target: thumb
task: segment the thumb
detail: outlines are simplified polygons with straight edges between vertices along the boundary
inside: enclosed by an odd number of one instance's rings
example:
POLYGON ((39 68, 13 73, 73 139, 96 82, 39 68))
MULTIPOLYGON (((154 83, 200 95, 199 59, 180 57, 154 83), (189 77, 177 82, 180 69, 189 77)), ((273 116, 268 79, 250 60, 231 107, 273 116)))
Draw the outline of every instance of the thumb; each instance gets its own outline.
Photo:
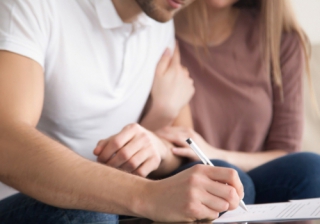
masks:
POLYGON ((163 54, 157 65, 156 70, 156 75, 164 75, 164 74, 168 67, 171 59, 170 55, 171 57, 170 49, 168 48, 167 47, 163 54))

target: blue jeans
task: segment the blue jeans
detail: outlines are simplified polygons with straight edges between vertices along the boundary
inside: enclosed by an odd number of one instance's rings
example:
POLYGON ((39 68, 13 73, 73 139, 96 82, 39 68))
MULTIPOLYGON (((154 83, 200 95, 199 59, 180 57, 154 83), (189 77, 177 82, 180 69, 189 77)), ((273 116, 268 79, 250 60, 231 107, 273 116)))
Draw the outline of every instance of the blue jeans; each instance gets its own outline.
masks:
POLYGON ((89 224, 97 223, 95 224, 106 223, 111 224, 118 223, 118 216, 116 215, 93 212, 77 210, 62 209, 58 208, 42 203, 22 194, 19 193, 0 201, 0 224, 11 224, 15 223, 24 224, 34 224, 38 223, 45 224, 79 224, 84 223, 89 224))
MULTIPOLYGON (((291 199, 298 199, 320 197, 320 156, 312 153, 294 153, 274 160, 256 168, 247 173, 232 165, 220 160, 211 160, 217 166, 228 167, 236 169, 244 186, 245 192, 244 202, 247 204, 260 203, 266 203, 287 201, 291 199)), ((0 224, 23 223, 41 223, 45 224, 50 223, 69 224, 78 223, 117 223, 118 217, 119 216, 101 213, 75 210, 62 209, 47 205, 37 201, 22 194, 15 195, 0 201, 0 224)), ((175 173, 179 172, 201 162, 196 162, 185 165, 174 172, 175 173)))
MULTIPOLYGON (((244 186, 245 194, 244 200, 245 204, 282 202, 294 199, 300 199, 320 197, 320 156, 317 154, 305 152, 295 153, 284 156, 262 165, 246 173, 242 171, 237 167, 221 160, 211 160, 214 165, 217 166, 233 168, 238 171, 239 176, 244 186)), ((201 164, 201 162, 195 162, 186 165, 178 169, 175 173, 179 172, 196 164, 201 164)))

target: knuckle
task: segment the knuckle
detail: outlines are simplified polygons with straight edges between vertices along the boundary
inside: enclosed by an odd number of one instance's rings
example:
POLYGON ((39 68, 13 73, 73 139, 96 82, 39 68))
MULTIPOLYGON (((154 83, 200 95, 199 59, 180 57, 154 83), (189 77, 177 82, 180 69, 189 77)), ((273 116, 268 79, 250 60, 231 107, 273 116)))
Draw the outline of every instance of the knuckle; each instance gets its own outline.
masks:
POLYGON ((148 136, 147 132, 143 132, 140 134, 140 138, 145 141, 148 141, 149 139, 149 134, 148 136))
POLYGON ((113 142, 114 147, 118 149, 121 148, 122 144, 121 142, 121 138, 119 137, 114 137, 113 142))
POLYGON ((228 174, 230 177, 233 183, 239 179, 238 172, 235 170, 231 168, 228 168, 228 174))
POLYGON ((124 151, 126 150, 120 150, 122 151, 118 152, 118 156, 120 160, 125 161, 129 160, 130 158, 129 154, 124 151))
POLYGON ((134 124, 131 124, 131 128, 137 130, 141 129, 140 128, 140 125, 136 123, 132 123, 134 124))
MULTIPOLYGON (((131 170, 133 170, 138 167, 138 164, 136 160, 134 159, 132 159, 127 162, 127 167, 131 170)), ((138 170, 136 171, 138 172, 140 170, 142 170, 140 169, 138 170)))

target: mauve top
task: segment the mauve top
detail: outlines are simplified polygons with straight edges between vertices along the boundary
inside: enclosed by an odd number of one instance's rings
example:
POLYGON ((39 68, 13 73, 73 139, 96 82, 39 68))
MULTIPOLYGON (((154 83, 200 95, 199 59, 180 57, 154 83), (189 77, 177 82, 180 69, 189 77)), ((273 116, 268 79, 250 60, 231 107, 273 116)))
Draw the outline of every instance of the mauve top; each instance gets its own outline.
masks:
POLYGON ((271 75, 267 73, 262 59, 257 15, 254 11, 242 10, 237 21, 233 32, 229 38, 218 46, 209 47, 207 57, 205 48, 199 47, 197 51, 192 44, 187 43, 178 38, 180 47, 182 64, 188 68, 191 76, 193 78, 196 91, 194 97, 190 102, 195 130, 204 137, 206 141, 215 147, 226 150, 251 152, 281 149, 290 152, 299 150, 301 145, 303 124, 303 107, 302 76, 304 67, 303 52, 298 35, 294 33, 283 34, 281 45, 281 67, 283 83, 283 102, 281 98, 279 88, 272 83, 271 75), (197 52, 201 55, 202 67, 197 56, 197 52))

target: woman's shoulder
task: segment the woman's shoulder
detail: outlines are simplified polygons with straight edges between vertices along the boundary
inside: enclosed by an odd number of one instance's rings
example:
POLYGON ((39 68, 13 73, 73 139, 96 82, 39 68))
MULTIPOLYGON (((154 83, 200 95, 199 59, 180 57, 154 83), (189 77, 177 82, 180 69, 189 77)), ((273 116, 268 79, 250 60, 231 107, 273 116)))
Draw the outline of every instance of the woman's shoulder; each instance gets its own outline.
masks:
POLYGON ((289 32, 284 32, 282 33, 281 42, 281 46, 280 50, 281 58, 288 57, 292 56, 293 54, 297 55, 297 56, 302 54, 303 48, 302 41, 297 31, 291 31, 289 32))

